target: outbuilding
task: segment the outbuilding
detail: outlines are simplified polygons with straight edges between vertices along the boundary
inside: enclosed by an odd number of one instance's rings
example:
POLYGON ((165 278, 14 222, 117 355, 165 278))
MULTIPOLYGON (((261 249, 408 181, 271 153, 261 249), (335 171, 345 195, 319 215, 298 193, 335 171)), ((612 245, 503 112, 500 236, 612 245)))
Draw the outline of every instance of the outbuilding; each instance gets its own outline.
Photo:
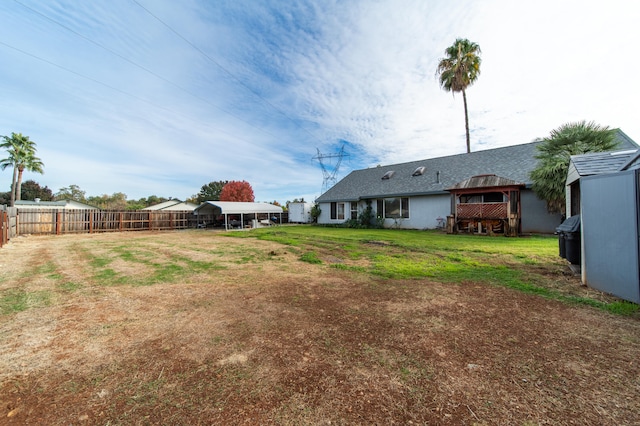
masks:
POLYGON ((251 202, 207 201, 206 201, 196 208, 193 212, 198 218, 198 226, 202 227, 218 225, 222 225, 225 229, 246 227, 248 226, 255 227, 268 225, 282 223, 282 215, 283 211, 281 207, 269 203, 251 202))
POLYGON ((632 302, 640 303, 640 209, 640 149, 603 153, 595 153, 572 156, 566 184, 567 198, 567 212, 575 217, 580 216, 579 262, 583 284, 632 302))

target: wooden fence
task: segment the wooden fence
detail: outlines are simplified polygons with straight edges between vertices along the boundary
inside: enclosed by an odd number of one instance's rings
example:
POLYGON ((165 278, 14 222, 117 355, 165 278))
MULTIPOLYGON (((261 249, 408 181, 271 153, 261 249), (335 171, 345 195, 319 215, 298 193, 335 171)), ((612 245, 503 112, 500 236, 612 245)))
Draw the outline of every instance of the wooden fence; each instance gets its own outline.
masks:
POLYGON ((8 207, 5 205, 0 205, 0 247, 7 243, 10 239, 16 236, 18 231, 17 228, 17 208, 13 207, 8 207))
POLYGON ((79 209, 19 209, 18 214, 18 224, 17 228, 18 234, 52 234, 118 232, 142 230, 172 230, 192 228, 196 228, 198 223, 198 216, 193 215, 192 211, 144 211, 140 210, 130 211, 91 210, 79 209))
MULTIPOLYGON (((119 211, 80 209, 25 209, 7 208, 14 209, 13 231, 8 238, 16 235, 35 234, 33 235, 52 234, 57 235, 73 233, 91 233, 110 232, 175 230, 216 226, 223 226, 219 218, 209 214, 194 215, 192 211, 132 210, 119 211)), ((285 211, 278 219, 282 223, 287 223, 288 217, 285 211)), ((248 226, 253 215, 244 215, 245 226, 248 226)), ((235 218, 240 219, 240 215, 230 215, 230 219, 235 218)), ((258 213, 255 218, 262 218, 258 213)))

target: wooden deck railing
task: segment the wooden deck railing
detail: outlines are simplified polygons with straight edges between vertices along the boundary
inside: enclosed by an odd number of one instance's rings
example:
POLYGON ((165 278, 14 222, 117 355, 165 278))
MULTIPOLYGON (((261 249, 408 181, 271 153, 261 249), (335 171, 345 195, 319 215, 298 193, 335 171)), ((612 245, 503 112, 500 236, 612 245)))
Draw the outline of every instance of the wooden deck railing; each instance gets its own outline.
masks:
POLYGON ((508 218, 508 211, 506 201, 501 203, 460 203, 456 205, 456 216, 460 219, 504 219, 508 218))

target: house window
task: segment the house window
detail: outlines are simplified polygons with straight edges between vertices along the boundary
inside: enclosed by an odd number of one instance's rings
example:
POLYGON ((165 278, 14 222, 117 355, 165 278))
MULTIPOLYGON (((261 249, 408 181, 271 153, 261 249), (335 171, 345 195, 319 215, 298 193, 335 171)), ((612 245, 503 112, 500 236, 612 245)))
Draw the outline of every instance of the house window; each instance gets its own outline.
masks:
POLYGON ((333 202, 331 204, 331 219, 333 219, 344 220, 345 216, 345 203, 341 203, 333 202))
POLYGON ((350 205, 351 209, 351 213, 350 218, 353 219, 357 219, 358 213, 358 206, 357 202, 351 202, 350 205))
POLYGON ((377 201, 377 215, 380 217, 395 219, 398 218, 409 218, 409 198, 405 197, 400 198, 387 198, 377 201))

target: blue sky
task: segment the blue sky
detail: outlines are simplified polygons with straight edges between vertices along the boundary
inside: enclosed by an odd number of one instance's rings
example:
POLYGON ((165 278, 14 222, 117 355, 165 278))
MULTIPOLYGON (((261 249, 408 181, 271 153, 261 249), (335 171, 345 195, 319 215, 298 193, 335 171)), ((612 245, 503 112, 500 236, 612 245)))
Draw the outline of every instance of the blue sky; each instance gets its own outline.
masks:
MULTIPOLYGON (((637 104, 640 81, 635 75, 640 66, 637 43, 640 38, 640 8, 628 1, 396 0, 259 1, 255 0, 116 0, 104 1, 2 0, 0 8, 0 134, 23 133, 36 142, 46 174, 24 174, 55 191, 75 183, 90 196, 123 192, 131 199, 154 195, 184 199, 198 192, 202 185, 217 180, 246 180, 252 185, 257 201, 312 200, 321 194, 323 175, 315 154, 335 154, 344 143, 347 154, 339 168, 338 178, 360 168, 465 152, 463 99, 441 90, 434 72, 445 48, 460 36, 480 44, 483 61, 479 81, 468 90, 472 151, 529 142, 570 121, 586 120, 621 129, 640 142, 640 123, 637 104)), ((0 171, 0 191, 9 191, 12 170, 0 171)))

